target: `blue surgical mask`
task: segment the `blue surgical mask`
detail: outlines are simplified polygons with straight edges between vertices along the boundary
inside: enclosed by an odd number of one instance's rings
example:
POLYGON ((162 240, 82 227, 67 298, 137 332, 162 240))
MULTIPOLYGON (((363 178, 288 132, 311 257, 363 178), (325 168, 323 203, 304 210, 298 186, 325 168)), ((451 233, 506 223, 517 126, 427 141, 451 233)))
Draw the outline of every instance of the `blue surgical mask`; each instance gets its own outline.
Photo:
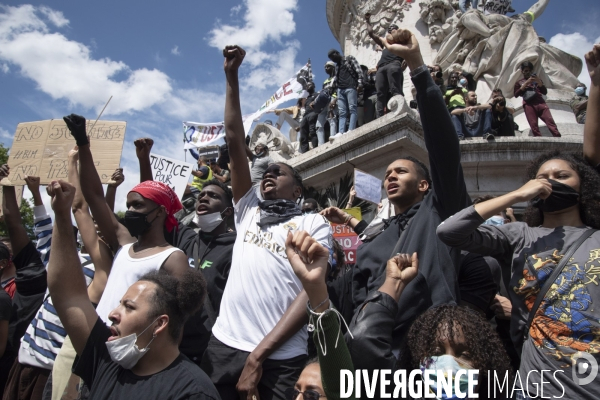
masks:
POLYGON ((504 218, 500 216, 495 215, 488 219, 483 223, 486 225, 490 225, 497 226, 504 225, 504 218))
MULTIPOLYGON (((462 360, 459 362, 455 357, 448 355, 444 355, 440 356, 433 356, 428 358, 421 363, 420 368, 423 374, 425 370, 433 371, 429 374, 430 380, 429 391, 437 395, 437 371, 443 371, 444 380, 447 380, 448 374, 449 372, 451 374, 452 390, 452 394, 447 396, 442 386, 440 390, 441 397, 435 397, 438 399, 458 399, 456 387, 455 377, 458 371, 463 370, 475 370, 471 365, 462 360)), ((459 388, 461 393, 467 394, 469 386, 468 373, 461 374, 459 381, 459 388)), ((478 376, 478 369, 474 376, 476 380, 478 376)))
POLYGON ((463 78, 461 79, 460 80, 460 85, 464 87, 467 86, 468 82, 467 79, 463 78))
POLYGON ((585 88, 581 87, 577 87, 575 90, 576 95, 581 96, 583 96, 585 93, 585 88))

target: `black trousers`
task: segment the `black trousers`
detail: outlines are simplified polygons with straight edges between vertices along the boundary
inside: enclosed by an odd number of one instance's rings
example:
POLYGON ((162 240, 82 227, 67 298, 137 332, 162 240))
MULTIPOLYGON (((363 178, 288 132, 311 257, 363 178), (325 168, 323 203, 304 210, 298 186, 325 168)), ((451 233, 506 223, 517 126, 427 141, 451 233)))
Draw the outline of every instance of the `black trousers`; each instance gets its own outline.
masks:
POLYGON ((403 84, 403 74, 400 63, 396 62, 392 62, 381 67, 377 70, 375 84, 377 92, 377 102, 376 107, 377 117, 384 115, 384 109, 387 105, 387 103, 392 96, 399 95, 404 95, 402 90, 403 84))
MULTIPOLYGON (((203 357, 201 367, 211 379, 218 391, 222 400, 240 400, 236 387, 249 353, 225 345, 212 335, 203 357)), ((286 399, 285 394, 286 390, 294 386, 307 361, 308 356, 302 355, 291 359, 283 360, 272 360, 268 359, 262 364, 263 372, 258 387, 259 394, 261 400, 286 399)))
POLYGON ((315 149, 318 145, 318 139, 316 133, 316 125, 318 118, 318 114, 314 112, 311 112, 303 116, 300 126, 300 153, 306 153, 309 149, 309 140, 315 149))

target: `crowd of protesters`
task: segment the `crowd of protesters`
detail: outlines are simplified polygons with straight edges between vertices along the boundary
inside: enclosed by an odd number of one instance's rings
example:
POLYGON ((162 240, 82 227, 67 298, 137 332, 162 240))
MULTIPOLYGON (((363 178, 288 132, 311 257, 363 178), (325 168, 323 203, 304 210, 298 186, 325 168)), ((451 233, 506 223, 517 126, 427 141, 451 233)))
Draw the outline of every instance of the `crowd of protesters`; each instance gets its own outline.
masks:
MULTIPOLYGON (((500 91, 495 91, 490 104, 480 106, 466 76, 452 73, 445 88, 438 67, 425 65, 416 38, 411 32, 391 26, 384 38, 368 33, 383 50, 376 74, 374 115, 383 116, 389 95, 402 94, 402 70, 409 68, 431 167, 414 158, 400 156, 388 166, 383 177, 386 203, 372 222, 361 221, 335 206, 321 210, 315 199, 305 199, 302 178, 289 164, 272 162, 265 143, 259 142, 251 152, 246 142, 240 103, 238 73, 246 53, 237 45, 223 49, 226 84, 225 123, 228 162, 212 161, 197 154, 198 167, 185 195, 195 198, 194 222, 186 225, 175 216, 184 206, 171 187, 152 180, 150 157, 152 138, 135 140, 141 182, 127 194, 126 213, 121 219, 113 212, 117 189, 126 177, 117 169, 105 193, 93 160, 85 117, 73 114, 63 117, 76 144, 69 154, 68 179, 54 181, 46 187, 54 214, 51 218, 40 197, 40 178, 28 177, 26 183, 34 198, 36 241, 30 240, 23 225, 13 186, 4 186, 1 211, 10 236, 0 239, 0 383, 4 399, 299 399, 342 398, 341 370, 446 371, 453 379, 448 389, 454 397, 465 391, 467 371, 476 371, 478 398, 535 398, 541 395, 579 399, 600 398, 600 380, 580 385, 572 373, 582 352, 600 361, 599 285, 600 267, 600 44, 585 55, 591 79, 589 97, 580 89, 572 106, 584 126, 583 154, 547 153, 533 160, 526 174, 527 184, 501 197, 469 198, 461 166, 459 139, 470 136, 514 134, 513 111, 500 91), (345 224, 363 239, 353 268, 344 269, 344 253, 332 235, 331 223, 345 224), (491 397, 491 373, 511 380, 491 397), (523 222, 516 220, 511 206, 528 202, 523 222), (529 371, 564 371, 554 380, 529 371)), ((312 84, 308 100, 292 109, 275 112, 299 130, 304 151, 323 143, 325 123, 338 127, 338 135, 357 127, 357 94, 368 82, 356 60, 331 50, 324 87, 336 90, 323 109, 313 109, 320 100, 312 84), (339 121, 330 118, 337 103, 339 121)), ((515 87, 515 95, 523 96, 530 125, 542 117, 554 135, 549 112, 541 95, 546 92, 542 81, 531 73, 531 64, 522 64, 523 78, 515 87)), ((439 380, 425 380, 421 397, 438 396, 439 380)), ((9 166, 0 167, 0 180, 9 176, 9 166)))

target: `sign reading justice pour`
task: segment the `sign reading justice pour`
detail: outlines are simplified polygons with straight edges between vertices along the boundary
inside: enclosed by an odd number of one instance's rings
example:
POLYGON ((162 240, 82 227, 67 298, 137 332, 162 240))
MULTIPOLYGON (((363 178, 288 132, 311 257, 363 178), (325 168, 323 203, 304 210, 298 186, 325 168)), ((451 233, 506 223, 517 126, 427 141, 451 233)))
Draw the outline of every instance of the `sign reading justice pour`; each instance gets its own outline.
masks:
MULTIPOLYGON (((75 141, 63 120, 59 119, 22 123, 18 124, 13 141, 8 162, 10 168, 10 176, 0 184, 7 186, 24 185, 26 176, 39 176, 42 184, 48 184, 57 179, 67 179, 68 152, 75 146, 75 141)), ((118 121, 98 121, 94 126, 94 121, 87 121, 87 127, 96 168, 103 183, 108 183, 115 170, 119 167, 126 127, 126 122, 118 121)))
POLYGON ((153 179, 155 181, 163 183, 171 187, 180 199, 183 197, 185 189, 194 166, 193 164, 170 158, 151 153, 150 157, 153 179))

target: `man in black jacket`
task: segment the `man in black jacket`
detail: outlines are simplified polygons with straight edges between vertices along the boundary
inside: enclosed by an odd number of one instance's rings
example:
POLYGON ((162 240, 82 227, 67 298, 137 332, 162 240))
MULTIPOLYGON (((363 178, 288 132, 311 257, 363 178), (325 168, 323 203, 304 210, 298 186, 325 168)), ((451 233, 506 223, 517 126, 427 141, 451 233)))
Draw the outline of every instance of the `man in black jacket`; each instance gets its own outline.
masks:
POLYGON ((207 283, 207 297, 201 310, 190 318, 184 327, 182 339, 179 350, 199 366, 210 338, 211 330, 218 315, 221 301, 231 266, 233 248, 235 241, 236 233, 229 229, 227 222, 233 214, 232 192, 226 185, 214 179, 205 183, 197 199, 195 223, 201 228, 198 233, 181 223, 173 244, 184 251, 188 257, 191 266, 201 271, 207 283))
POLYGON ((460 150, 457 136, 442 95, 432 79, 429 71, 422 58, 416 38, 407 31, 399 31, 408 44, 390 44, 382 37, 385 47, 406 60, 417 92, 417 99, 431 170, 431 179, 426 166, 411 157, 400 158, 388 166, 385 177, 384 186, 389 200, 395 209, 395 215, 387 226, 375 239, 358 247, 357 262, 353 275, 353 302, 355 310, 359 309, 370 293, 377 290, 384 283, 387 260, 397 253, 418 254, 420 267, 418 276, 407 286, 398 306, 402 312, 397 315, 393 334, 394 348, 398 349, 413 321, 429 307, 441 304, 458 302, 459 294, 457 278, 460 261, 460 251, 452 249, 437 239, 436 229, 446 216, 450 216, 472 203, 467 192, 460 160, 460 150))

